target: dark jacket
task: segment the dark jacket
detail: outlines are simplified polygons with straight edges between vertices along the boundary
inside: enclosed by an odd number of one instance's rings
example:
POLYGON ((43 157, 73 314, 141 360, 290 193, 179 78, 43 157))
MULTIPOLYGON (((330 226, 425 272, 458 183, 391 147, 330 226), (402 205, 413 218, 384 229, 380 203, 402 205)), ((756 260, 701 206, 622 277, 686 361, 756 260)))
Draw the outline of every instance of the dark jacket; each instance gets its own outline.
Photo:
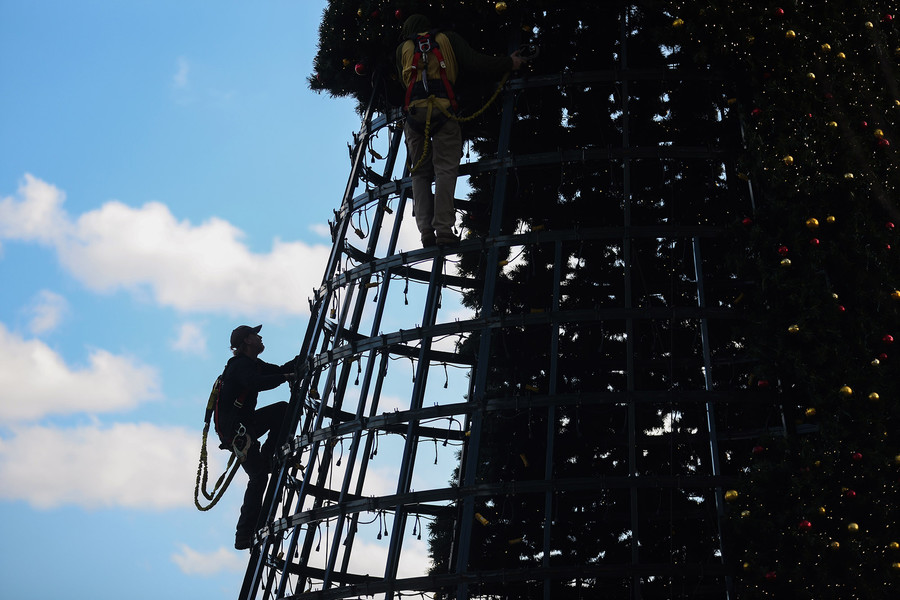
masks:
POLYGON ((257 405, 259 392, 276 388, 287 380, 285 375, 294 371, 295 359, 279 366, 240 353, 228 360, 222 376, 223 383, 215 413, 216 430, 223 441, 229 442, 240 425, 252 430, 254 412, 257 405), (235 406, 236 399, 241 406, 235 406))

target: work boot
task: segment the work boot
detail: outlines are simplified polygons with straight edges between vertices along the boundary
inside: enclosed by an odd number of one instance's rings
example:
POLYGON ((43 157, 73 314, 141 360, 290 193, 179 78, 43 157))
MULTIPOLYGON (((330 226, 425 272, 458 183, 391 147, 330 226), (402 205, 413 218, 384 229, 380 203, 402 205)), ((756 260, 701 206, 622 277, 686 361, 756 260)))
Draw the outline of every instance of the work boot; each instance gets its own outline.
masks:
POLYGON ((234 547, 238 550, 245 550, 251 548, 252 544, 252 533, 246 532, 237 532, 236 534, 234 547))
POLYGON ((436 236, 436 243, 439 245, 445 245, 457 243, 460 241, 460 238, 455 234, 451 232, 439 232, 436 236))

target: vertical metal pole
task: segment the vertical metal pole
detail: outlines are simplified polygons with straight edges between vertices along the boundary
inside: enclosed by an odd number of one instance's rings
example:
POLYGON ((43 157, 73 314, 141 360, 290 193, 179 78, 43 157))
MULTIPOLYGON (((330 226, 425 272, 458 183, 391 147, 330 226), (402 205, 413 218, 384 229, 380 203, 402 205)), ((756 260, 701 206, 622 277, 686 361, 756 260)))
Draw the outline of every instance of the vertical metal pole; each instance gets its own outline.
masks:
MULTIPOLYGON (((465 486, 474 486, 478 463, 483 415, 483 404, 490 357, 491 339, 491 329, 485 328, 480 333, 478 356, 474 381, 472 400, 476 403, 471 419, 467 446, 459 484, 465 486)), ((504 97, 497 154, 501 162, 496 174, 489 236, 500 235, 507 184, 507 160, 515 97, 514 93, 508 90, 504 97)), ((474 519, 474 497, 466 496, 463 500, 456 568, 456 573, 461 576, 467 573, 471 536, 471 530, 474 519)), ((499 268, 498 263, 498 248, 492 244, 488 249, 485 262, 484 285, 482 300, 482 318, 493 317, 494 296, 499 268)), ((457 600, 468 600, 468 582, 459 583, 457 591, 457 600)))
MULTIPOLYGON (((548 394, 551 399, 556 396, 557 390, 559 351, 559 324, 557 320, 560 304, 563 253, 561 241, 556 241, 554 248, 553 285, 550 326, 550 342, 548 394)), ((556 403, 551 402, 548 408, 546 433, 547 441, 544 480, 549 484, 554 480, 554 454, 557 425, 556 403)), ((543 566, 549 570, 552 550, 552 530, 554 503, 554 493, 551 485, 547 485, 544 499, 545 505, 543 551, 543 566)), ((543 594, 544 600, 551 600, 552 586, 550 577, 546 577, 543 582, 543 594)))
MULTIPOLYGON (((721 473, 714 404, 711 400, 706 402, 706 419, 709 436, 711 459, 710 463, 713 477, 719 477, 721 473)), ((700 323, 704 369, 704 379, 706 392, 712 391, 714 386, 712 374, 710 343, 708 321, 705 315, 701 314, 700 323)), ((701 310, 706 308, 700 240, 697 236, 692 239, 694 268, 697 285, 697 297, 698 305, 701 310)), ((725 546, 722 528, 725 515, 723 490, 719 485, 713 488, 714 498, 718 520, 719 544, 723 562, 725 562, 725 546)), ((726 574, 726 600, 730 600, 733 593, 733 578, 726 574)))
MULTIPOLYGON (((624 267, 624 291, 623 306, 627 311, 633 307, 633 255, 631 235, 631 206, 632 202, 631 173, 631 163, 628 154, 630 147, 630 88, 628 78, 628 7, 621 14, 621 48, 620 59, 622 100, 623 158, 623 206, 624 210, 622 256, 624 267)), ((626 344, 626 390, 628 422, 628 473, 632 481, 630 492, 631 560, 633 568, 639 565, 639 510, 637 482, 638 471, 637 462, 637 426, 636 422, 634 357, 635 347, 633 317, 626 317, 625 322, 626 344)), ((632 600, 641 600, 640 579, 635 570, 631 580, 632 600)))

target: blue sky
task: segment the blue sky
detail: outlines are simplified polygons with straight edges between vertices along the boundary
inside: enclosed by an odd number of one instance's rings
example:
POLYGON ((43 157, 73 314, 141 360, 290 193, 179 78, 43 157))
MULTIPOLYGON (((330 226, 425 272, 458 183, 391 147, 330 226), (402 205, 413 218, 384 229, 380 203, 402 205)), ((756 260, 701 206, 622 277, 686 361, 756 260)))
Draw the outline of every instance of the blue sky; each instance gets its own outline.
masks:
MULTIPOLYGON (((27 600, 57 598, 235 598, 248 556, 232 549, 234 527, 245 478, 210 512, 200 513, 191 504, 205 400, 228 355, 228 333, 237 323, 264 324, 265 359, 280 363, 298 353, 307 324, 308 298, 320 282, 331 243, 326 222, 340 202, 349 169, 347 143, 360 125, 351 101, 312 93, 306 88, 324 1, 78 0, 0 0, 0 342, 5 348, 0 373, 0 531, 5 542, 0 567, 4 597, 27 600)), ((262 397, 263 403, 288 397, 284 387, 262 397)))

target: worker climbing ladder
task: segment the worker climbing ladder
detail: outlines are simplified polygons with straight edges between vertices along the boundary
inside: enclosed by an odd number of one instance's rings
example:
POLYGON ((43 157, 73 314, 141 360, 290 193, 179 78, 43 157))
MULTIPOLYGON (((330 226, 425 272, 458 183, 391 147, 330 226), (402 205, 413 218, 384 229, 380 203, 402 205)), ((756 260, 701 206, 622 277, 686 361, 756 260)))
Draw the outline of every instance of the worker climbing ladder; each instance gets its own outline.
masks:
POLYGON ((291 393, 291 434, 279 453, 239 598, 364 598, 594 597, 603 589, 615 598, 733 598, 723 521, 727 491, 741 466, 726 458, 744 450, 760 432, 759 423, 734 423, 729 414, 752 393, 733 328, 740 283, 715 259, 731 241, 724 227, 753 208, 747 184, 732 177, 740 125, 728 113, 729 76, 719 72, 678 73, 659 63, 631 65, 628 53, 635 34, 623 9, 613 69, 511 77, 499 97, 495 152, 468 159, 460 168, 478 192, 459 206, 477 222, 459 244, 419 249, 411 216, 409 165, 403 166, 401 113, 370 103, 352 145, 349 182, 331 228, 333 245, 321 284, 310 300, 310 322, 301 350, 311 368, 291 393), (562 89, 571 94, 592 92, 599 102, 612 98, 619 138, 590 146, 538 148, 516 136, 518 106, 562 89), (709 106, 721 106, 718 129, 730 135, 692 145, 647 137, 646 128, 657 117, 634 105, 650 93, 675 97, 687 78, 703 90, 709 106), (560 196, 572 180, 604 179, 595 201, 606 205, 563 226, 550 213, 522 216, 520 204, 553 206, 558 197, 532 198, 522 182, 546 179, 551 172, 559 179, 560 196), (668 185, 648 190, 648 172, 668 185), (707 190, 704 197, 681 195, 686 188, 707 190))

